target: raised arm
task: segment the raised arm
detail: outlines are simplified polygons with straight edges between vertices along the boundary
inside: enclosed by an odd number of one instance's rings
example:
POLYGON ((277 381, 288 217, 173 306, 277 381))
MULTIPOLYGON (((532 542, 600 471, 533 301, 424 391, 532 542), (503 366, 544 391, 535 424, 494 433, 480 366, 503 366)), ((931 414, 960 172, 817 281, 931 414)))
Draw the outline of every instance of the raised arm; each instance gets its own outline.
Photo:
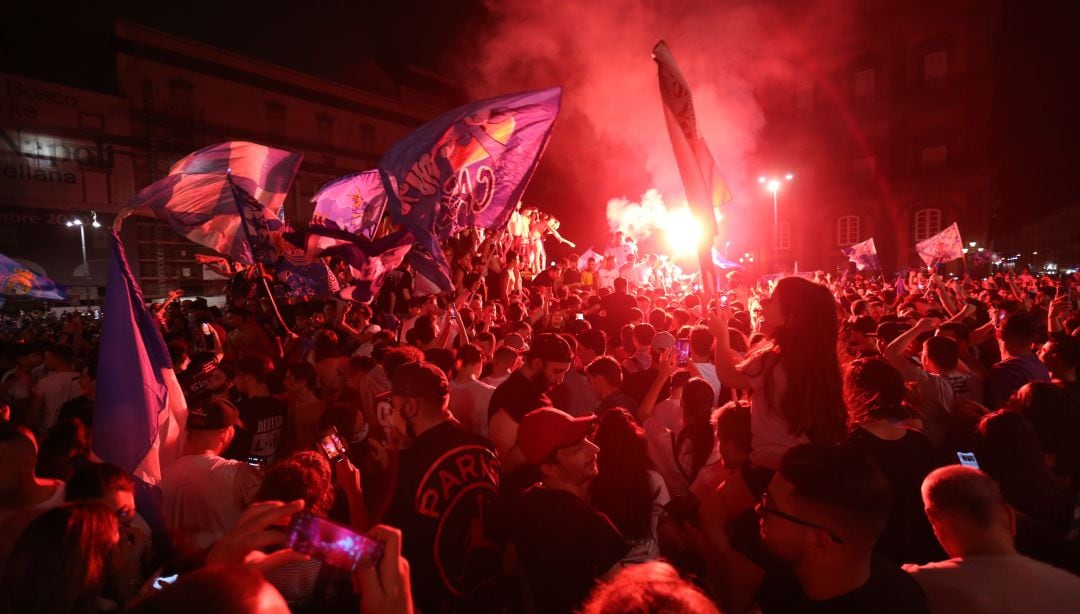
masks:
POLYGON ((748 389, 752 387, 750 378, 738 370, 730 345, 730 336, 727 321, 729 315, 726 308, 721 308, 710 317, 708 324, 709 329, 715 338, 715 356, 714 361, 717 375, 720 382, 729 388, 748 389))

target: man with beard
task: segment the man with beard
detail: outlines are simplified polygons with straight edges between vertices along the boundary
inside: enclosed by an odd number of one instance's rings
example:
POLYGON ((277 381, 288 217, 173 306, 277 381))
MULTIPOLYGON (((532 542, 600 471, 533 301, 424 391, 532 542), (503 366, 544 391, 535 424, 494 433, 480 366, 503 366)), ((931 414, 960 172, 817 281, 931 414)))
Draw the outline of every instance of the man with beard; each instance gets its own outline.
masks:
POLYGON ((620 568, 619 562, 630 548, 612 522, 587 501, 588 486, 598 474, 597 457, 599 449, 588 437, 596 420, 595 415, 575 418, 555 408, 541 408, 531 412, 522 419, 519 433, 520 451, 531 465, 537 468, 543 479, 521 495, 511 519, 509 533, 532 593, 536 611, 549 613, 572 612, 588 596, 597 580, 609 576, 620 568))
POLYGON ((762 612, 881 612, 910 613, 929 612, 926 598, 917 583, 895 565, 872 554, 874 545, 887 520, 892 500, 891 488, 886 477, 867 457, 852 449, 814 444, 804 444, 792 448, 786 453, 756 509, 759 516, 760 535, 765 549, 779 564, 767 571, 757 594, 762 612))
POLYGON ((525 415, 535 409, 552 405, 547 393, 561 383, 574 357, 569 344, 554 333, 543 333, 535 337, 526 355, 524 364, 495 389, 488 409, 489 435, 498 450, 502 471, 502 482, 503 494, 511 499, 539 478, 536 468, 529 465, 518 445, 518 428, 525 415))
POLYGON ((409 362, 396 369, 391 378, 392 427, 400 437, 414 442, 401 454, 396 483, 386 521, 402 530, 405 537, 403 554, 411 564, 414 600, 421 611, 497 611, 498 607, 493 595, 502 560, 500 546, 490 537, 499 480, 498 459, 488 440, 464 430, 449 412, 449 381, 437 366, 427 362, 409 362))

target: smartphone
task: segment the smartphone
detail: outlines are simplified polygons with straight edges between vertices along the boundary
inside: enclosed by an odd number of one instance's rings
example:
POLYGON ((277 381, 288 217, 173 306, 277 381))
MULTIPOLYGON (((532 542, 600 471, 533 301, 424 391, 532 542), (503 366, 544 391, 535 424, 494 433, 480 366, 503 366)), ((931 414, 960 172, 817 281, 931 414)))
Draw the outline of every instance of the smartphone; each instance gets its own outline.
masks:
POLYGON ((177 581, 179 573, 168 576, 159 576, 152 581, 151 587, 156 590, 161 590, 177 581))
POLYGON ((917 287, 918 287, 919 290, 925 290, 925 284, 921 283, 919 283, 917 287))
POLYGON ((676 340, 676 364, 679 366, 685 366, 689 363, 690 351, 690 341, 686 338, 681 338, 676 340))
POLYGON ((336 428, 332 428, 328 433, 319 440, 319 448, 327 455, 328 459, 332 464, 341 461, 347 454, 347 446, 337 432, 336 428))
POLYGON ((722 307, 726 307, 728 306, 729 298, 727 294, 722 294, 720 297, 720 306, 722 307))
POLYGON ((256 469, 261 470, 265 468, 265 458, 258 456, 247 456, 246 463, 250 466, 256 469))
POLYGON ((204 336, 208 336, 212 335, 212 332, 210 324, 205 322, 201 324, 201 331, 204 336))
POLYGON ((451 317, 456 318, 458 315, 457 310, 455 305, 451 304, 447 307, 448 312, 451 317))
POLYGON ((579 312, 575 314, 575 319, 578 320, 583 320, 586 318, 585 317, 584 313, 580 312, 579 312))
POLYGON ((1006 317, 1007 313, 1003 310, 998 310, 997 317, 997 321, 998 325, 1001 325, 1006 317))
POLYGON ((294 516, 287 531, 286 546, 300 553, 309 555, 332 566, 351 571, 362 563, 378 564, 384 554, 384 546, 380 541, 355 532, 349 528, 320 517, 301 512, 294 516))
POLYGON ((956 452, 960 464, 967 467, 971 467, 979 470, 980 468, 974 453, 970 452, 956 452))

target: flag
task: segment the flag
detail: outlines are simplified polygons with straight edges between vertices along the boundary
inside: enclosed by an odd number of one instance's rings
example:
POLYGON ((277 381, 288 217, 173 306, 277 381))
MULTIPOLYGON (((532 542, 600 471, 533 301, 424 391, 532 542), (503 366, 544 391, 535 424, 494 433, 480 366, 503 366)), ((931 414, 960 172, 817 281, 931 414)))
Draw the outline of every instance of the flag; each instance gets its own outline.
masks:
POLYGON ((721 269, 740 269, 745 268, 740 264, 724 257, 717 248, 712 247, 711 250, 713 265, 721 269))
POLYGON ((440 245, 436 236, 426 231, 414 228, 410 230, 416 241, 407 256, 407 261, 415 272, 425 277, 433 283, 442 291, 448 291, 453 290, 452 274, 449 263, 440 245))
POLYGON ((45 276, 36 274, 27 267, 12 259, 0 254, 0 296, 7 297, 19 297, 65 301, 68 297, 66 289, 45 276))
MULTIPOLYGON (((387 206, 388 199, 380 171, 376 169, 341 177, 323 185, 311 200, 316 205, 310 225, 315 226, 343 230, 372 240, 387 206)), ((389 180, 396 190, 396 181, 391 176, 389 180)))
POLYGON ((732 198, 699 131, 690 88, 665 42, 660 40, 653 50, 653 58, 658 64, 659 85, 664 108, 665 119, 689 206, 703 228, 703 241, 711 241, 718 233, 715 209, 732 198))
POLYGON ((870 270, 879 270, 881 269, 873 237, 863 242, 857 243, 845 248, 841 248, 842 253, 848 258, 850 262, 855 263, 857 271, 870 270))
POLYGON ((916 248, 919 256, 927 266, 931 266, 952 261, 963 257, 963 249, 961 237, 956 222, 932 237, 917 243, 916 248))
POLYGON ((285 238, 290 229, 266 207, 234 182, 234 178, 230 175, 227 179, 233 191, 233 200, 236 204, 236 214, 241 218, 240 229, 255 262, 261 265, 272 281, 272 293, 278 298, 309 298, 331 296, 341 290, 336 278, 323 261, 316 258, 309 258, 305 250, 294 245, 285 238))
POLYGON ((139 191, 117 218, 118 222, 131 213, 147 209, 158 218, 168 223, 180 234, 195 242, 208 247, 240 263, 251 264, 256 261, 241 229, 241 218, 236 215, 238 205, 227 177, 231 176, 231 181, 264 207, 269 216, 276 218, 302 159, 302 155, 247 142, 232 141, 203 148, 190 154, 173 165, 168 175, 139 191))
POLYGON ((379 292, 387 275, 401 265, 407 255, 413 247, 413 236, 406 230, 401 230, 366 245, 356 244, 345 244, 327 249, 324 255, 341 258, 351 268, 353 283, 342 289, 340 293, 341 298, 358 302, 370 302, 379 292))
POLYGON ((511 214, 524 192, 550 137, 561 104, 561 87, 501 96, 470 103, 448 112, 423 125, 388 150, 378 165, 396 182, 396 189, 386 190, 396 196, 389 203, 392 221, 445 238, 470 225, 498 231, 506 226, 511 214))
POLYGON ((176 379, 168 350, 153 318, 144 305, 142 293, 128 266, 122 244, 115 230, 111 233, 111 247, 99 351, 93 419, 94 425, 93 452, 104 461, 117 464, 127 472, 150 484, 159 483, 164 468, 179 452, 179 429, 186 419, 186 407, 183 395, 176 379))
POLYGON ((604 260, 604 256, 595 251, 591 246, 579 257, 577 265, 579 270, 585 270, 587 266, 589 258, 593 258, 596 264, 599 265, 604 260))

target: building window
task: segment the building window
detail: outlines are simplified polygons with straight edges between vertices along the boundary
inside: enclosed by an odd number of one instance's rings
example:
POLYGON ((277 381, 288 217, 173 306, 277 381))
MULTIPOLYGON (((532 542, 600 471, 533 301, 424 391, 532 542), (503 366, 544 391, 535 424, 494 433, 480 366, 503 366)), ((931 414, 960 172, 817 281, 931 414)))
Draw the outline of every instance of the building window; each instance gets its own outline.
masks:
POLYGON ((840 216, 837 220, 837 246, 844 247, 860 242, 860 217, 853 215, 840 216))
POLYGON ((316 116, 316 129, 317 137, 320 143, 326 145, 332 145, 333 121, 332 117, 325 113, 321 113, 316 116))
POLYGON ((947 146, 943 145, 924 147, 921 151, 921 164, 925 167, 931 167, 944 165, 947 161, 947 146))
POLYGON ((854 89, 856 101, 861 102, 866 102, 874 99, 875 95, 875 77, 876 70, 873 68, 866 68, 855 73, 855 78, 854 89))
POLYGON ((361 124, 359 134, 359 145, 362 152, 369 153, 375 151, 375 126, 368 124, 361 124))
POLYGON ((791 249, 791 227, 789 222, 785 220, 779 221, 775 231, 774 244, 774 248, 777 250, 787 250, 791 249))
POLYGON ((796 89, 796 112, 799 117, 807 117, 812 115, 814 106, 814 87, 812 81, 798 85, 796 89))
POLYGON ((923 76, 924 86, 928 88, 938 87, 944 84, 947 77, 948 69, 948 52, 944 50, 927 53, 923 56, 923 76))
POLYGON ((285 121, 286 107, 279 103, 271 102, 266 105, 267 113, 267 125, 268 131, 271 135, 278 136, 284 135, 285 129, 285 121))
POLYGON ((852 169, 855 174, 861 176, 870 176, 875 172, 876 166, 876 159, 872 156, 866 156, 862 157, 854 158, 852 169))
POLYGON ((941 209, 922 209, 915 212, 914 221, 914 237, 916 242, 925 240, 940 232, 941 228, 941 209))
POLYGON ((189 119, 193 117, 193 85, 185 81, 174 79, 169 81, 170 110, 173 116, 181 118, 189 119))

